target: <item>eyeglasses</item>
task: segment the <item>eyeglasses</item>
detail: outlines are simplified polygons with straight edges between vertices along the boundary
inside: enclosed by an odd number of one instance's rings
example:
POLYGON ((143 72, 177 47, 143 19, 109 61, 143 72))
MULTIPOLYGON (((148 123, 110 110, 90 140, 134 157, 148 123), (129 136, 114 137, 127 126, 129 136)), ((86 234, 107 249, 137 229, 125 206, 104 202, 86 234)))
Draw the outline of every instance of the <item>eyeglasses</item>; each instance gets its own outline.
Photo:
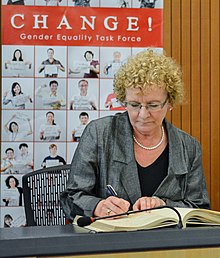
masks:
POLYGON ((137 112, 138 111, 143 107, 144 107, 149 110, 149 111, 154 112, 162 110, 166 103, 168 99, 168 96, 165 101, 161 103, 151 103, 144 105, 138 102, 130 101, 125 101, 124 104, 127 108, 129 106, 132 110, 137 112))

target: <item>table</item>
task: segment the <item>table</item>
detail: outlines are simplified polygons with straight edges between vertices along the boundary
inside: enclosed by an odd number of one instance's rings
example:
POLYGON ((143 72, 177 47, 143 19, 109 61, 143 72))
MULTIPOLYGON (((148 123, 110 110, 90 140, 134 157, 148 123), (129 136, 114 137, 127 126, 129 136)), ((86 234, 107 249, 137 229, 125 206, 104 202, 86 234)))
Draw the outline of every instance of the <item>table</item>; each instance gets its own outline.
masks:
POLYGON ((0 228, 0 257, 8 257, 31 256, 35 257, 46 256, 83 255, 95 254, 116 253, 143 252, 161 250, 170 250, 200 248, 213 248, 219 251, 220 255, 220 227, 200 227, 184 229, 168 228, 149 230, 145 231, 125 232, 97 233, 89 233, 84 229, 77 226, 69 225, 63 226, 26 227, 14 228, 0 228))

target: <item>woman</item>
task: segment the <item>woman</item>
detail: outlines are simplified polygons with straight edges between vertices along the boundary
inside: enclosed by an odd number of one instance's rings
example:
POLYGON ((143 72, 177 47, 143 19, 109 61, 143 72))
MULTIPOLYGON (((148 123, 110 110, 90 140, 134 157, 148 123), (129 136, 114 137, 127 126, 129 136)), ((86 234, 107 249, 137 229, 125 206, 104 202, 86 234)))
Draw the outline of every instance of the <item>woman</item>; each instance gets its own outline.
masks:
POLYGON ((89 67, 88 68, 90 69, 89 73, 84 73, 84 78, 98 78, 99 70, 99 61, 97 60, 93 60, 94 54, 92 51, 87 51, 84 53, 84 57, 89 64, 89 67))
POLYGON ((173 106, 181 102, 183 98, 183 87, 181 71, 176 63, 170 58, 152 51, 148 50, 131 57, 119 70, 114 79, 114 89, 117 99, 125 104, 126 112, 92 121, 87 125, 81 138, 77 149, 72 160, 71 171, 66 190, 62 194, 61 201, 66 214, 71 219, 77 214, 89 216, 99 216, 114 215, 132 210, 136 211, 166 205, 177 207, 191 207, 210 208, 209 201, 207 194, 205 179, 203 171, 200 144, 195 139, 168 122, 165 117, 167 112, 172 110, 173 106), (118 196, 108 196, 105 187, 110 184, 115 190, 118 196))
POLYGON ((28 96, 22 92, 20 84, 18 82, 14 82, 12 85, 11 90, 11 94, 8 93, 8 91, 4 92, 3 99, 3 104, 6 105, 10 103, 11 101, 13 109, 25 109, 25 103, 28 102, 32 103, 32 98, 29 96, 28 96))
POLYGON ((12 176, 8 176, 5 181, 6 185, 8 189, 3 192, 3 197, 4 195, 3 201, 5 202, 5 206, 22 206, 22 199, 23 189, 20 187, 18 187, 19 183, 18 179, 16 177, 12 176))
POLYGON ((4 217, 4 228, 8 228, 14 226, 12 224, 13 220, 12 216, 10 214, 6 214, 4 217))
POLYGON ((15 62, 23 62, 30 70, 31 68, 31 62, 27 61, 24 60, 22 56, 22 51, 20 49, 16 49, 13 54, 13 57, 11 61, 6 61, 5 64, 5 69, 8 69, 8 65, 13 64, 15 62))
POLYGON ((31 124, 30 118, 26 118, 28 123, 29 129, 28 131, 23 131, 22 129, 22 133, 19 129, 19 126, 17 122, 13 121, 17 116, 16 114, 13 114, 11 118, 8 120, 4 126, 5 130, 8 135, 9 141, 18 141, 25 140, 29 135, 33 134, 33 132, 31 124))
POLYGON ((84 72, 83 78, 98 78, 99 71, 100 69, 100 65, 98 60, 93 60, 94 54, 92 51, 87 51, 84 53, 84 57, 86 61, 86 63, 83 63, 83 67, 79 68, 76 68, 72 70, 73 69, 69 68, 69 74, 75 73, 79 73, 84 70, 85 71, 86 69, 86 72, 84 72))
POLYGON ((60 138, 61 131, 59 125, 56 124, 54 120, 54 113, 50 111, 46 113, 46 117, 47 121, 46 124, 41 125, 40 128, 40 140, 48 141, 59 140, 60 138))

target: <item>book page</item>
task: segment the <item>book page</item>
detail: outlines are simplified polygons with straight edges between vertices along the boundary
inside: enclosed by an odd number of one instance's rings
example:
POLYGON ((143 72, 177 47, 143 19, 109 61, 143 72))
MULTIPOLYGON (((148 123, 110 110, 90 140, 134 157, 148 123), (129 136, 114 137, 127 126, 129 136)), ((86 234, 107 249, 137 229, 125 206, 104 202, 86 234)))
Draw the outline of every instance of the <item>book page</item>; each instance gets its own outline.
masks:
POLYGON ((183 222, 184 226, 187 226, 188 224, 193 225, 207 225, 216 225, 220 226, 220 212, 206 209, 192 208, 178 208, 176 209, 180 212, 183 219, 183 222))

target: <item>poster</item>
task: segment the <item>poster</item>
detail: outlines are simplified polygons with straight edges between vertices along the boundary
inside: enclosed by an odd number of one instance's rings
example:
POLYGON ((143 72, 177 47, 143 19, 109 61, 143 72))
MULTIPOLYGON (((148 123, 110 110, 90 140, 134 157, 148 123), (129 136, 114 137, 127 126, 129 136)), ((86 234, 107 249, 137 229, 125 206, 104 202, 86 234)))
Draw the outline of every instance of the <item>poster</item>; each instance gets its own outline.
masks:
POLYGON ((162 51, 163 45, 163 0, 23 0, 3 0, 1 5, 2 33, 2 86, 1 115, 2 119, 1 150, 1 210, 3 215, 18 215, 16 226, 23 226, 24 209, 22 209, 24 204, 14 200, 22 193, 21 186, 21 176, 33 170, 56 165, 70 163, 84 129, 90 121, 97 118, 124 111, 123 105, 116 100, 113 90, 113 81, 114 75, 123 63, 131 56, 149 47, 157 51, 162 51), (11 178, 10 184, 6 185, 6 181, 9 176, 13 176, 17 179, 11 178), (2 195, 6 196, 8 201, 3 201, 2 195), (15 190, 11 192, 12 184, 15 190))

